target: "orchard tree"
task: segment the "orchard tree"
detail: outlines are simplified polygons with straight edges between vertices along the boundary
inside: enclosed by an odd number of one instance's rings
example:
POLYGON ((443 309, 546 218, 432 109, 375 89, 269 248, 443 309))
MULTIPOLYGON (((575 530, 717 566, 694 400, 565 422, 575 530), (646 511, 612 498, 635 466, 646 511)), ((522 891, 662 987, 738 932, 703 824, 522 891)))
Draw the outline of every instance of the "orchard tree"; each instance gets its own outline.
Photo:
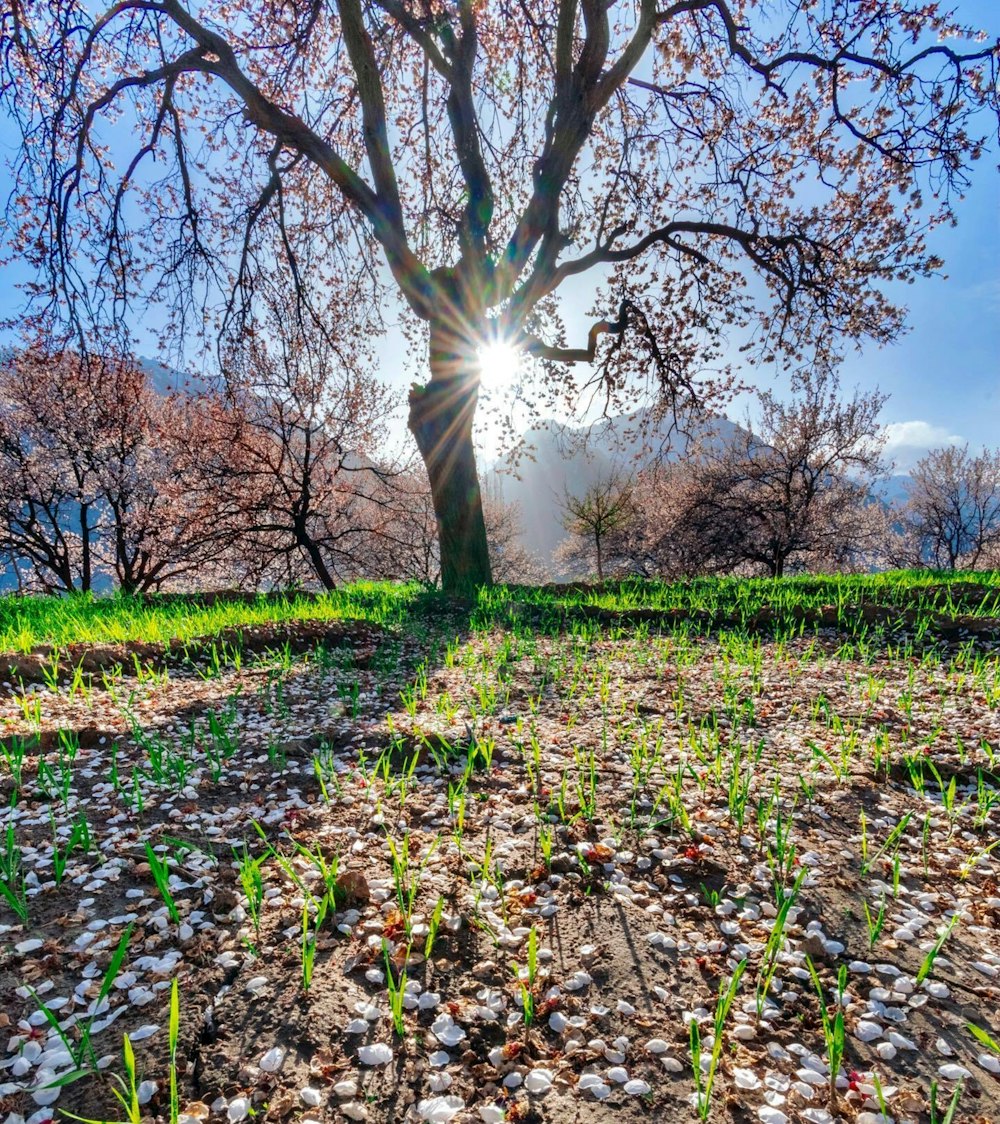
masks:
POLYGON ((0 365, 0 551, 19 569, 26 566, 45 592, 91 591, 93 585, 103 510, 99 470, 108 421, 102 383, 116 375, 98 358, 84 359, 70 352, 51 352, 35 346, 11 355, 0 365))
POLYGON ((147 370, 127 358, 48 351, 40 346, 12 354, 0 368, 0 551, 19 571, 31 571, 34 584, 48 591, 90 591, 98 574, 113 575, 125 592, 145 591, 171 583, 222 559, 233 542, 235 529, 225 514, 225 503, 202 486, 201 453, 210 443, 188 396, 178 392, 162 394, 152 384, 147 370))
POLYGON ((229 576, 229 562, 244 531, 235 519, 231 496, 222 497, 207 486, 203 454, 217 438, 218 430, 206 428, 199 398, 179 391, 161 395, 142 369, 131 366, 127 383, 108 387, 116 408, 110 412, 98 464, 99 490, 106 513, 97 555, 114 575, 121 590, 131 593, 172 588, 229 576))
MULTIPOLYGON (((378 495, 382 524, 371 537, 365 576, 393 580, 416 580, 435 587, 442 578, 434 509, 425 473, 409 469, 386 477, 378 495)), ((539 584, 549 576, 539 558, 524 547, 521 540, 523 529, 518 504, 504 501, 495 476, 493 487, 487 486, 483 494, 483 509, 488 541, 492 576, 498 583, 539 584)))
POLYGON ((827 369, 799 376, 794 396, 785 403, 768 391, 759 393, 759 416, 725 442, 706 441, 688 460, 688 486, 677 490, 686 497, 680 518, 686 536, 700 543, 704 558, 717 568, 753 567, 780 578, 790 563, 841 568, 870 548, 876 524, 864 516, 874 482, 885 470, 880 458, 885 439, 878 416, 887 397, 876 390, 843 398, 837 376, 827 369))
POLYGON ((984 555, 993 557, 1000 542, 1000 451, 985 449, 974 455, 967 446, 949 446, 932 450, 918 462, 912 471, 908 498, 902 522, 918 546, 916 566, 932 560, 936 568, 954 570, 960 565, 972 569, 980 565, 984 555))
POLYGON ((600 477, 579 495, 564 492, 561 502, 563 528, 572 536, 557 549, 560 561, 576 566, 593 564, 598 581, 603 581, 608 556, 622 553, 617 548, 625 543, 628 531, 636 521, 637 511, 633 480, 618 469, 600 477))
POLYGON ((0 15, 3 98, 24 132, 11 213, 15 251, 42 269, 35 308, 85 322, 127 319, 145 293, 173 303, 182 335, 193 310, 240 320, 263 226, 279 228, 285 269, 301 280, 306 245, 313 289, 326 286, 379 312, 400 303, 412 343, 426 349, 429 377, 410 390, 408 423, 427 468, 438 529, 444 589, 467 590, 491 578, 472 434, 482 346, 496 338, 522 350, 542 381, 535 398, 574 402, 589 383, 614 407, 650 383, 675 401, 725 386, 724 350, 745 343, 757 358, 805 364, 843 339, 891 340, 903 324, 880 285, 937 270, 925 236, 951 214, 951 198, 984 148, 998 104, 997 48, 926 0, 353 0, 115 0, 14 0, 0 15), (594 323, 584 343, 566 338, 559 292, 569 280, 577 308, 583 274, 590 275, 594 323))
POLYGON ((239 338, 230 341, 223 354, 224 389, 220 398, 207 404, 207 413, 215 418, 213 438, 202 451, 202 476, 241 529, 244 552, 273 562, 283 555, 288 572, 296 574, 295 557, 305 563, 304 577, 328 590, 341 578, 363 573, 372 545, 371 537, 384 522, 379 471, 390 472, 385 456, 386 426, 393 402, 386 388, 363 370, 366 349, 361 341, 348 353, 324 325, 339 320, 336 302, 326 302, 324 321, 316 316, 315 301, 302 300, 278 278, 257 276, 256 317, 246 322, 239 338), (381 470, 369 457, 382 457, 381 470))

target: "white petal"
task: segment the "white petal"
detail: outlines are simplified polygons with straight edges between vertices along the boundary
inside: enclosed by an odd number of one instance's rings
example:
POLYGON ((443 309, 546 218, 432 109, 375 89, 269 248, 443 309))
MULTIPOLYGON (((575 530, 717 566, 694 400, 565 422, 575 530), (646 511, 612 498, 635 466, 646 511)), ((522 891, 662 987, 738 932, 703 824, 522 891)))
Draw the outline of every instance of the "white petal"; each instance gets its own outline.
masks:
POLYGON ((360 1047, 358 1051, 359 1060, 365 1065, 372 1066, 384 1065, 390 1062, 394 1056, 390 1047, 384 1043, 377 1043, 360 1047))

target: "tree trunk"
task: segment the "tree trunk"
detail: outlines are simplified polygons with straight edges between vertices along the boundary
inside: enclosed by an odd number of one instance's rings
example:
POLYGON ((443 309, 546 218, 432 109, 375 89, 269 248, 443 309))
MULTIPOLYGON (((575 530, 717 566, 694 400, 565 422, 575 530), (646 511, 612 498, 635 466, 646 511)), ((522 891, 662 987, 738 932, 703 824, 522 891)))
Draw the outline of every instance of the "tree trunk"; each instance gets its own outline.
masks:
POLYGON ((472 433, 472 427, 478 396, 479 377, 474 354, 455 333, 440 325, 432 325, 430 353, 431 381, 424 387, 413 385, 409 397, 409 427, 426 466, 438 530, 442 587, 445 592, 468 597, 478 588, 493 584, 472 433))
POLYGON ((82 502, 80 506, 82 559, 81 592, 90 592, 92 587, 92 576, 91 529, 89 523, 89 503, 82 502))
POLYGON ((596 533, 595 538, 597 573, 597 578, 599 583, 603 582, 603 568, 602 545, 602 537, 600 533, 596 533))
POLYGON ((326 593, 336 589, 336 582, 325 561, 318 545, 308 534, 299 533, 299 543, 305 551, 315 574, 326 593))

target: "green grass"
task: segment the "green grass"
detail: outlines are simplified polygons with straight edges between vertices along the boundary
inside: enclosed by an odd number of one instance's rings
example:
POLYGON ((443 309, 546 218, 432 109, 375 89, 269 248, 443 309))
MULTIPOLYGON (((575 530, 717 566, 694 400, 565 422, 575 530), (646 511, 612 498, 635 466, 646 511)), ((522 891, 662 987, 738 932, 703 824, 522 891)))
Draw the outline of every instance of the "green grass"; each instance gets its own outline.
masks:
POLYGON ((584 630, 595 613, 620 614, 659 612, 679 618, 673 625, 692 636, 722 628, 740 629, 763 624, 776 639, 815 634, 821 610, 832 610, 833 617, 826 616, 823 627, 833 624, 850 639, 875 640, 905 625, 919 641, 932 638, 934 624, 962 617, 1000 617, 1000 571, 945 573, 929 571, 898 571, 861 575, 804 575, 779 579, 711 577, 670 582, 636 579, 585 587, 499 587, 481 592, 474 624, 514 627, 527 610, 534 613, 533 626, 543 629, 564 627, 576 621, 584 630), (867 618, 858 609, 865 604, 884 611, 885 620, 867 618))
POLYGON ((292 594, 275 598, 262 596, 207 604, 196 598, 75 595, 60 597, 6 595, 0 598, 0 651, 26 653, 43 644, 61 647, 71 644, 101 645, 134 642, 158 644, 215 636, 231 628, 251 627, 286 621, 360 619, 382 624, 397 623, 421 593, 421 586, 380 583, 356 583, 315 598, 292 594))
MULTIPOLYGON (((626 614, 644 611, 691 614, 684 630, 694 635, 719 627, 746 627, 767 609, 770 629, 779 637, 815 633, 816 621, 804 615, 833 607, 839 630, 854 638, 872 638, 893 630, 893 623, 866 621, 856 610, 867 603, 888 610, 909 610, 917 615, 908 625, 920 634, 941 619, 1000 616, 1000 572, 946 574, 922 571, 904 571, 869 575, 804 576, 780 579, 705 578, 673 582, 630 580, 593 587, 499 587, 482 591, 470 617, 472 628, 510 627, 529 611, 534 629, 558 629, 578 621, 583 627, 595 611, 626 614)), ((6 595, 0 598, 0 651, 26 653, 42 645, 146 643, 155 645, 217 636, 226 630, 290 621, 365 620, 384 625, 397 625, 444 606, 443 598, 419 585, 358 582, 321 596, 283 595, 206 603, 196 596, 98 597, 87 595, 56 597, 6 595)))

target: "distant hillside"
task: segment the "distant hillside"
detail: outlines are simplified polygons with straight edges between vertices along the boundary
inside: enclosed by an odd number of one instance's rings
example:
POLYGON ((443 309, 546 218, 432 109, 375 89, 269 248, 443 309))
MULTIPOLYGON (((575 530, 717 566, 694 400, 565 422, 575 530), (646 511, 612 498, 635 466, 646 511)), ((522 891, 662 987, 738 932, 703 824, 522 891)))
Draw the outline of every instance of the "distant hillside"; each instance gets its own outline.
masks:
MULTIPOLYGON (((688 433, 678 430, 671 432, 668 418, 659 424, 651 422, 649 412, 641 411, 631 416, 608 419, 577 429, 537 427, 523 434, 534 459, 523 457, 516 476, 498 470, 488 483, 507 501, 520 505, 524 545, 549 566, 554 550, 567 535, 562 526, 560 501, 565 491, 578 495, 617 468, 632 473, 660 458, 671 462, 683 455, 692 439, 701 438, 711 429, 720 443, 727 443, 745 434, 744 428, 724 416, 686 426, 688 433)), ((910 477, 897 473, 875 488, 877 498, 888 505, 901 504, 909 497, 910 477)))
POLYGON ((557 545, 566 537, 561 521, 560 501, 565 491, 579 495, 600 478, 606 478, 616 467, 634 473, 660 458, 669 461, 682 456, 691 440, 705 437, 711 428, 721 443, 731 441, 744 430, 724 416, 709 422, 686 423, 683 429, 671 429, 670 418, 656 419, 646 409, 631 415, 602 420, 584 428, 540 427, 529 430, 523 437, 531 455, 521 459, 517 477, 503 472, 497 473, 495 486, 504 500, 520 506, 524 546, 548 563, 557 545))
POLYGON ((912 482, 910 475, 896 474, 891 476, 876 489, 879 498, 888 504, 902 504, 909 499, 912 482))

